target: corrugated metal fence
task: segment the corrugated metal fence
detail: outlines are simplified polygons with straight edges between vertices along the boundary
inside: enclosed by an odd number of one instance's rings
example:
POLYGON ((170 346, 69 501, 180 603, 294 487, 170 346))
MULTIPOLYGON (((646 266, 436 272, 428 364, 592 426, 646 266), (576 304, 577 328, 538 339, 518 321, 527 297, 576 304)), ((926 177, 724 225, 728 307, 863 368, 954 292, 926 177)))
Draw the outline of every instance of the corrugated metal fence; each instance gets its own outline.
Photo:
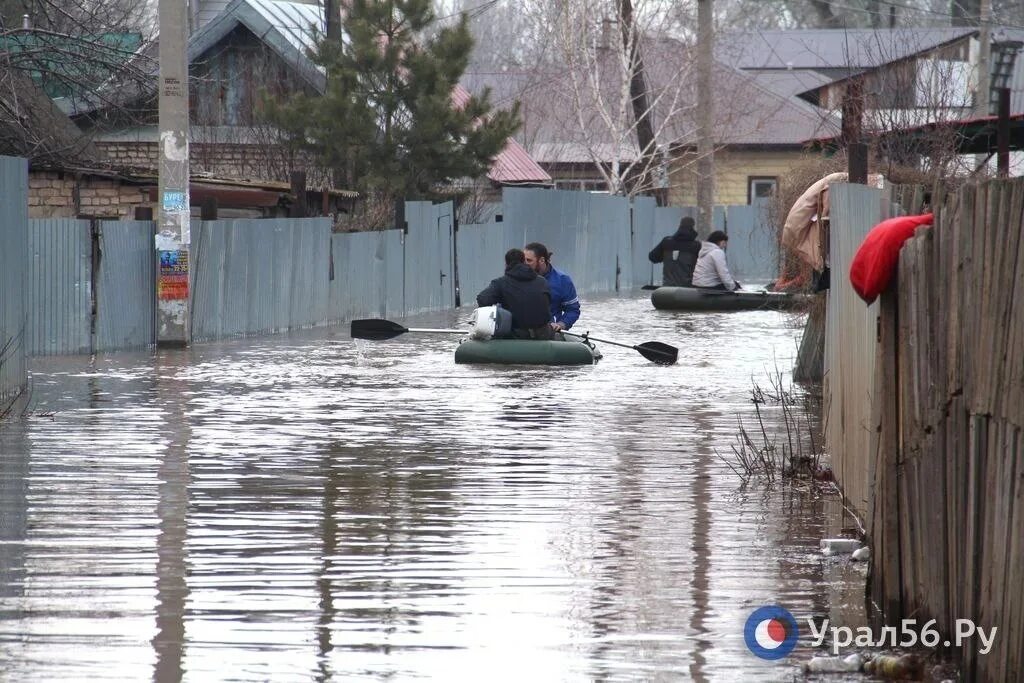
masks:
POLYGON ((28 234, 23 228, 27 223, 27 160, 0 156, 0 187, 4 201, 0 202, 0 399, 12 396, 21 390, 26 384, 25 312, 26 308, 26 274, 28 259, 28 234))
POLYGON ((824 387, 826 418, 826 438, 829 452, 833 454, 833 468, 849 502, 863 518, 868 507, 869 485, 869 440, 871 436, 871 408, 870 395, 874 369, 875 320, 878 305, 866 306, 853 289, 847 276, 852 259, 868 231, 883 218, 884 191, 861 185, 843 183, 830 185, 830 201, 829 261, 832 275, 827 297, 824 367, 824 387))
POLYGON ((235 335, 269 333, 307 326, 327 320, 329 308, 330 235, 331 223, 327 217, 314 219, 234 220, 193 222, 191 251, 192 305, 192 338, 197 341, 216 339, 235 335))
POLYGON ((768 282, 777 276, 778 253, 776 229, 770 223, 768 210, 769 206, 767 201, 762 200, 750 205, 732 206, 725 207, 725 226, 729 235, 728 248, 728 259, 730 270, 742 284, 768 282))
MULTIPOLYGON (((191 246, 192 338, 197 341, 247 334, 260 334, 347 320, 359 316, 401 316, 473 303, 477 292, 502 271, 504 250, 533 241, 543 242, 553 253, 555 266, 571 274, 581 294, 628 289, 660 280, 661 268, 648 263, 647 252, 665 235, 673 233, 682 215, 695 213, 692 208, 657 208, 649 197, 634 200, 592 193, 513 188, 505 190, 500 221, 456 227, 453 203, 407 202, 403 228, 379 232, 332 234, 329 218, 194 221, 191 246)), ((69 354, 143 348, 155 342, 153 223, 58 219, 28 221, 28 290, 27 347, 30 354, 69 354)), ((752 207, 717 207, 716 224, 731 231, 729 254, 739 278, 751 278, 774 270, 774 254, 754 239, 760 225, 745 225, 760 215, 752 207)))

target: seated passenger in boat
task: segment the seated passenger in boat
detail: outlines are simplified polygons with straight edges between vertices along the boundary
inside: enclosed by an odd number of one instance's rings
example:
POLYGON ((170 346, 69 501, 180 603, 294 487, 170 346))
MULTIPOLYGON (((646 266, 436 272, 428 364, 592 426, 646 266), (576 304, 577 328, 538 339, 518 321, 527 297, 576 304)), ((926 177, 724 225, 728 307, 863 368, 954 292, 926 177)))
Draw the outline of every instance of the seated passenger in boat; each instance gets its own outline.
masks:
POLYGON ((729 238, 724 231, 714 231, 709 235, 708 240, 702 243, 693 275, 693 287, 733 291, 740 287, 729 271, 726 260, 725 249, 729 238))
POLYGON ((557 332, 571 329, 580 317, 581 311, 581 304, 571 277, 565 272, 555 269, 551 262, 552 254, 543 243, 531 242, 524 246, 526 263, 547 281, 551 298, 551 326, 557 332))
POLYGON ((511 337, 525 339, 553 339, 554 331, 549 323, 551 316, 551 297, 547 281, 526 264, 524 251, 513 247, 505 255, 505 275, 491 281, 489 285, 477 295, 477 303, 480 307, 498 305, 510 312, 512 319, 511 337))
POLYGON ((701 247, 694 225, 694 219, 690 217, 683 217, 680 222, 677 231, 672 235, 663 238, 649 253, 649 260, 653 263, 663 263, 663 286, 684 287, 693 286, 692 280, 695 266, 701 247))

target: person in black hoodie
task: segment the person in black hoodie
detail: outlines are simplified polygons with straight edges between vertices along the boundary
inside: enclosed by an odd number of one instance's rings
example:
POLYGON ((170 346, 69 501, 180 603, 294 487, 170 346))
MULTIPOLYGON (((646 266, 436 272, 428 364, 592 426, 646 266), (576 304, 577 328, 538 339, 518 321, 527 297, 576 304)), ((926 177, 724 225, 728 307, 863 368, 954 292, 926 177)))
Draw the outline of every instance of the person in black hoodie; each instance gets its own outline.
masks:
POLYGON ((477 302, 479 306, 499 305, 510 312, 512 319, 512 337, 531 339, 553 339, 554 332, 550 325, 551 317, 551 299, 547 280, 525 264, 525 255, 522 250, 514 248, 505 253, 505 275, 495 279, 477 295, 477 302))
POLYGON ((675 234, 665 237, 649 252, 649 260, 653 263, 663 263, 663 286, 691 287, 694 269, 702 245, 697 239, 697 233, 694 227, 694 220, 689 217, 683 217, 675 234))

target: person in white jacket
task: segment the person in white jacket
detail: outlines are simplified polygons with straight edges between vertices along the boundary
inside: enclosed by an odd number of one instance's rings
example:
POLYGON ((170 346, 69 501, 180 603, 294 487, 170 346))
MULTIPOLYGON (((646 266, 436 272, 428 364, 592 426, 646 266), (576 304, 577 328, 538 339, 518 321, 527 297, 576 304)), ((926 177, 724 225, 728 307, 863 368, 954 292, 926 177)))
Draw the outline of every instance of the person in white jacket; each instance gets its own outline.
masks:
POLYGON ((728 240, 726 233, 722 231, 714 231, 708 237, 707 241, 702 243, 693 275, 693 287, 709 288, 732 291, 740 286, 731 275, 727 266, 725 250, 728 240))

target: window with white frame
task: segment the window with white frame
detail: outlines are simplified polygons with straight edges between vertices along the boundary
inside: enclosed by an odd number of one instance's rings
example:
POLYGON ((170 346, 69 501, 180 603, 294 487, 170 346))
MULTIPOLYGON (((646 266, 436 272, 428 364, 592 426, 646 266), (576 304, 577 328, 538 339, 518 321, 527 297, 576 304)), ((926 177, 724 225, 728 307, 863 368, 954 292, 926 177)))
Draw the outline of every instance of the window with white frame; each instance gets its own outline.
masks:
POLYGON ((777 189, 778 181, 777 177, 771 176, 748 176, 748 204, 752 203, 757 200, 769 198, 774 195, 777 189))

